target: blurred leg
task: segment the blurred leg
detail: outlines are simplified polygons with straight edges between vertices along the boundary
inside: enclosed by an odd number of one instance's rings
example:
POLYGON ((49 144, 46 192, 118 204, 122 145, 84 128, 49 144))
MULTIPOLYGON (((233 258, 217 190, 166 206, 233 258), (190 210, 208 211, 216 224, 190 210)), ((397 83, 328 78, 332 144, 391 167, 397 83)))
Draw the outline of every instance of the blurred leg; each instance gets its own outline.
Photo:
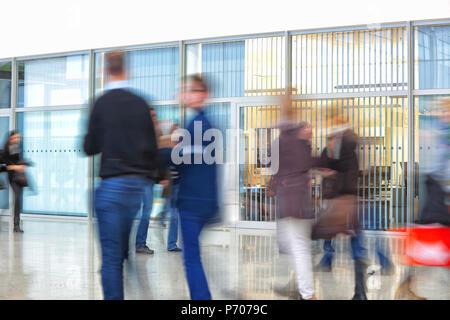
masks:
POLYGON ((390 255, 388 250, 383 250, 381 245, 381 241, 378 237, 376 240, 376 251, 380 265, 381 265, 383 275, 392 274, 394 270, 393 265, 391 261, 388 257, 390 255))
POLYGON ((205 221, 189 217, 189 213, 180 211, 179 218, 180 216, 181 229, 184 247, 183 256, 186 276, 190 292, 191 300, 211 300, 211 295, 209 290, 207 281, 201 261, 199 241, 199 236, 204 225, 205 221))
POLYGON ((355 282, 355 292, 352 300, 367 300, 365 292, 365 279, 366 265, 365 261, 367 258, 367 250, 363 247, 362 242, 362 237, 360 233, 352 238, 351 236, 350 243, 351 241, 352 258, 354 262, 355 282))
POLYGON ((97 199, 96 204, 96 212, 97 214, 102 256, 101 278, 104 297, 105 300, 121 300, 124 298, 123 285, 123 267, 122 263, 124 258, 123 241, 123 237, 119 236, 122 232, 121 227, 123 224, 121 220, 120 210, 114 205, 105 203, 97 199))
POLYGON ((350 242, 351 242, 352 256, 353 259, 363 259, 361 260, 367 259, 367 251, 362 244, 362 238, 361 234, 356 235, 358 236, 351 237, 350 242))
POLYGON ((172 196, 170 200, 170 222, 168 236, 168 244, 167 249, 170 250, 174 250, 178 249, 177 245, 178 235, 178 210, 176 206, 178 187, 178 185, 173 185, 172 190, 172 196))
POLYGON ((320 270, 325 271, 331 271, 332 267, 332 262, 334 254, 334 249, 332 245, 332 240, 324 240, 324 244, 323 247, 324 251, 324 255, 320 261, 318 267, 320 270))
POLYGON ((142 199, 143 202, 142 213, 137 231, 136 240, 136 248, 142 247, 146 245, 149 224, 150 214, 152 209, 153 199, 153 182, 150 186, 146 187, 142 199))
POLYGON ((121 187, 121 183, 115 185, 115 181, 124 181, 112 178, 102 182, 95 195, 95 208, 98 220, 99 236, 100 238, 102 261, 101 273, 102 277, 102 286, 105 300, 120 300, 124 299, 123 279, 123 263, 128 245, 130 231, 132 222, 137 213, 141 202, 142 190, 138 185, 130 190, 126 187, 121 187))
POLYGON ((287 250, 293 259, 298 289, 303 300, 311 299, 314 295, 314 287, 312 267, 311 236, 311 230, 314 220, 308 219, 300 219, 287 218, 283 219, 280 219, 280 230, 283 235, 284 241, 286 244, 287 250))
POLYGON ((406 275, 404 279, 399 286, 396 292, 395 296, 395 300, 426 300, 426 298, 416 295, 411 289, 411 282, 412 284, 414 278, 413 274, 415 270, 413 266, 409 266, 406 275))
POLYGON ((366 294, 365 291, 365 273, 366 265, 362 259, 354 259, 355 284, 355 290, 354 295, 352 299, 355 300, 367 300, 366 294))
POLYGON ((13 190, 14 194, 14 202, 13 206, 14 218, 14 231, 20 231, 20 215, 22 207, 22 187, 21 187, 15 183, 11 183, 11 186, 13 190))

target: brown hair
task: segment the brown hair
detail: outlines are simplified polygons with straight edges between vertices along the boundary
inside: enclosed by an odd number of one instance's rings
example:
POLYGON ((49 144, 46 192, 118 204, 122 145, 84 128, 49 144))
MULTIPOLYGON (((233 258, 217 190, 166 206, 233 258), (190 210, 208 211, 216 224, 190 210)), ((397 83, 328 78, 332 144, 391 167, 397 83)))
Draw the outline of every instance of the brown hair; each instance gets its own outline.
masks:
POLYGON ((200 74, 195 74, 193 75, 189 75, 185 77, 183 83, 188 84, 186 83, 193 82, 194 82, 199 85, 207 92, 209 92, 209 87, 207 83, 202 77, 200 74))
POLYGON ((107 62, 107 69, 109 74, 114 75, 119 75, 123 73, 124 69, 124 57, 122 52, 116 51, 112 51, 114 52, 109 52, 106 54, 107 62))

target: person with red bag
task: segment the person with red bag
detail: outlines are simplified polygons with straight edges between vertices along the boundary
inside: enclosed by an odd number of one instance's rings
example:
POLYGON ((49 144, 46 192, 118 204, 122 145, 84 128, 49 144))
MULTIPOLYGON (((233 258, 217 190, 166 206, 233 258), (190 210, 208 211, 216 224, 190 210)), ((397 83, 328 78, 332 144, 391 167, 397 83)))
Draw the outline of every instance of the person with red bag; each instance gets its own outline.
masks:
POLYGON ((438 142, 438 155, 429 154, 430 161, 431 166, 422 170, 425 174, 425 182, 426 198, 418 219, 415 224, 406 228, 406 252, 403 263, 410 266, 407 276, 396 291, 395 299, 400 300, 424 300, 426 299, 415 294, 411 288, 411 285, 415 277, 413 275, 415 266, 443 267, 450 268, 450 215, 449 211, 450 197, 450 99, 448 98, 442 101, 442 113, 438 123, 433 125, 434 128, 438 128, 436 137, 438 142))

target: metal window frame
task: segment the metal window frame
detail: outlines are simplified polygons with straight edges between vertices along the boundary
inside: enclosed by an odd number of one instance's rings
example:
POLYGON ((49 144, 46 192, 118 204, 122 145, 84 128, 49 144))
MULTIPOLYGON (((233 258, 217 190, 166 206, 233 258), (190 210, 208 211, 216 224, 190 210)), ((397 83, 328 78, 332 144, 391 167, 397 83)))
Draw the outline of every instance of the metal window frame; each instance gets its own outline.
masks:
MULTIPOLYGON (((88 218, 87 218, 90 223, 93 221, 94 215, 94 210, 93 206, 94 200, 94 189, 95 185, 94 170, 94 163, 95 165, 94 157, 89 157, 88 164, 88 218)), ((88 93, 89 101, 87 107, 90 113, 92 108, 95 97, 95 54, 93 50, 89 50, 89 76, 88 93)))
POLYGON ((450 18, 443 18, 441 19, 433 19, 419 20, 415 20, 410 22, 412 27, 423 26, 434 26, 449 25, 450 23, 450 18))
POLYGON ((81 50, 79 51, 74 51, 55 53, 44 54, 34 55, 29 55, 25 56, 13 57, 15 58, 17 62, 22 62, 26 61, 39 60, 50 59, 61 58, 80 55, 89 55, 90 51, 91 50, 81 50))
POLYGON ((407 211, 406 224, 408 225, 413 222, 415 209, 414 197, 415 189, 415 116, 414 97, 413 93, 414 85, 414 37, 415 39, 414 28, 411 21, 409 22, 407 28, 407 56, 408 60, 407 73, 408 84, 407 88, 408 92, 407 99, 408 99, 407 104, 408 108, 407 112, 408 134, 408 153, 407 155, 408 163, 407 178, 408 176, 407 187, 407 200, 406 198, 407 211))
POLYGON ((176 41, 174 42, 169 42, 153 43, 138 45, 126 46, 117 46, 104 48, 100 48, 92 49, 94 55, 100 53, 104 53, 114 51, 138 51, 154 49, 158 49, 178 47, 181 43, 176 41))
POLYGON ((246 40, 262 38, 279 37, 283 37, 286 33, 286 31, 279 31, 277 32, 258 33, 252 34, 246 34, 230 36, 216 37, 212 37, 202 38, 196 39, 184 40, 184 44, 187 45, 194 44, 215 43, 232 42, 246 40))
POLYGON ((328 27, 307 29, 295 30, 289 31, 291 35, 295 36, 296 35, 315 34, 326 33, 337 33, 367 30, 376 30, 390 28, 406 27, 408 22, 406 21, 400 21, 402 22, 382 23, 377 23, 367 24, 348 26, 344 26, 328 27))
POLYGON ((10 63, 11 65, 11 90, 10 94, 11 94, 10 100, 11 98, 10 104, 8 108, 0 108, 0 114, 10 114, 11 112, 12 107, 13 103, 12 96, 14 84, 13 81, 14 70, 13 69, 13 64, 14 58, 7 58, 5 59, 0 59, 0 63, 10 63))

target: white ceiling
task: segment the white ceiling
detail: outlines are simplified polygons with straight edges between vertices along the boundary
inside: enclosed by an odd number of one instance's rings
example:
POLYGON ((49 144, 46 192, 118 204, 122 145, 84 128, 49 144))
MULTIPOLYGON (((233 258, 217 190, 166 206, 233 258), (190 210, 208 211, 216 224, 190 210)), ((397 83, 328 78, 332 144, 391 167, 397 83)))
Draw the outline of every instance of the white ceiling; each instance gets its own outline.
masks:
POLYGON ((66 0, 8 0, 0 2, 1 17, 0 22, 0 58, 25 56, 30 55, 139 44, 184 40, 211 37, 337 26, 342 26, 413 20, 437 19, 450 17, 450 0, 338 0, 220 0, 149 0, 66 0))

